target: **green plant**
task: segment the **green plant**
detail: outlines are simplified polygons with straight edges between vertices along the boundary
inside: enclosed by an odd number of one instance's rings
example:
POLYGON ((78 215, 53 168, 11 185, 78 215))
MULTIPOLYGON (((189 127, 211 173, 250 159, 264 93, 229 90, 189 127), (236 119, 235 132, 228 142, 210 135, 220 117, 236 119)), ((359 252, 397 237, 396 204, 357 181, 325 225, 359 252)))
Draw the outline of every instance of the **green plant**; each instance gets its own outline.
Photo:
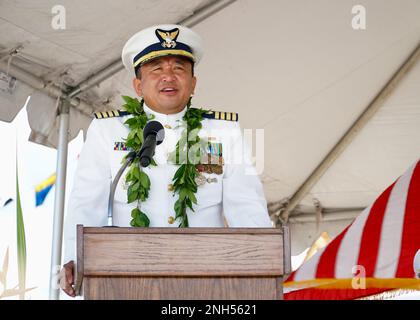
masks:
MULTIPOLYGON (((131 211, 131 215, 132 219, 130 225, 134 227, 147 227, 150 225, 150 221, 146 213, 141 210, 141 201, 145 201, 148 197, 150 188, 150 180, 146 173, 142 170, 138 159, 135 159, 130 166, 125 178, 127 183, 129 184, 127 194, 127 201, 130 203, 137 201, 137 207, 131 211)), ((146 115, 143 109, 144 100, 138 101, 138 99, 127 96, 122 96, 125 102, 123 108, 129 112, 133 117, 127 120, 125 124, 129 126, 130 132, 125 140, 127 148, 130 148, 132 151, 139 152, 143 143, 143 130, 147 122, 153 118, 146 115)), ((153 158, 150 165, 156 165, 156 164, 153 158)))
POLYGON ((197 171, 195 165, 199 163, 201 159, 202 153, 205 149, 205 145, 198 134, 202 126, 203 114, 209 111, 208 110, 188 108, 183 118, 184 122, 184 129, 181 135, 181 139, 177 142, 175 150, 169 154, 168 160, 175 164, 181 164, 173 178, 174 193, 178 193, 180 198, 175 202, 174 209, 176 214, 175 219, 180 221, 179 227, 189 227, 187 212, 187 207, 194 211, 193 204, 197 204, 197 200, 195 195, 197 191, 197 181, 196 183, 197 171))
POLYGON ((25 230, 22 210, 20 198, 20 194, 19 190, 17 160, 16 163, 16 191, 17 203, 16 207, 17 229, 17 250, 18 264, 19 284, 19 288, 21 291, 20 295, 20 299, 24 299, 25 294, 26 280, 26 262, 27 258, 26 253, 26 243, 25 230))
POLYGON ((27 260, 26 249, 26 244, 25 229, 22 208, 21 204, 19 187, 18 174, 18 165, 17 148, 16 151, 16 215, 17 237, 17 252, 18 274, 18 285, 11 289, 7 289, 7 277, 9 262, 9 248, 7 248, 6 254, 3 262, 3 266, 0 272, 0 281, 3 286, 3 292, 0 292, 0 299, 6 297, 14 296, 18 295, 20 299, 24 299, 27 291, 34 289, 34 288, 26 289, 26 264, 27 260))

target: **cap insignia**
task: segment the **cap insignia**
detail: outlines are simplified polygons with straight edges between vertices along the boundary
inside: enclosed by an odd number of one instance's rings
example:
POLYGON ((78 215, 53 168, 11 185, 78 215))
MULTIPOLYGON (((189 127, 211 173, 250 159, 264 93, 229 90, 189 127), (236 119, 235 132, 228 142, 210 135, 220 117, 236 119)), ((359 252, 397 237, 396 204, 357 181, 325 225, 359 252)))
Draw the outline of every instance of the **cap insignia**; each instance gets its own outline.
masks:
POLYGON ((176 28, 168 31, 159 29, 155 30, 156 35, 161 42, 162 47, 167 48, 175 48, 177 44, 176 40, 179 34, 179 30, 180 29, 176 28))

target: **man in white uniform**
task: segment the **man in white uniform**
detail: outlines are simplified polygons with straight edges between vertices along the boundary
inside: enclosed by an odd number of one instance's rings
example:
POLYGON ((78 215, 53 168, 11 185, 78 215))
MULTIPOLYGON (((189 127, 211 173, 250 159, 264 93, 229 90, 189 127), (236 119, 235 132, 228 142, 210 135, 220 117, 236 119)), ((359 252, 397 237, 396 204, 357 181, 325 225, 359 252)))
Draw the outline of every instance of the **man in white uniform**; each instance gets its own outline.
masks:
MULTIPOLYGON (((144 99, 144 112, 165 127, 165 137, 164 142, 156 147, 154 158, 158 166, 149 166, 143 169, 150 179, 150 190, 147 200, 141 203, 141 210, 147 213, 151 227, 178 227, 180 222, 175 219, 174 206, 177 197, 174 193, 173 178, 179 166, 168 161, 168 156, 174 149, 183 129, 180 125, 195 87, 194 65, 198 63, 202 55, 201 40, 197 34, 188 28, 177 25, 160 25, 140 31, 128 40, 122 52, 122 59, 126 68, 133 76, 133 86, 138 96, 144 99)), ((218 159, 216 164, 197 166, 197 171, 200 171, 196 195, 197 203, 193 205, 194 211, 187 209, 189 227, 222 227, 226 224, 231 227, 272 227, 261 183, 251 163, 249 155, 244 152, 242 146, 243 142, 237 114, 213 111, 205 114, 199 136, 207 140, 209 145, 208 156, 218 159)), ((74 297, 73 278, 75 251, 76 224, 87 226, 107 226, 108 199, 111 183, 121 166, 123 157, 129 152, 124 142, 131 130, 123 123, 132 116, 122 109, 109 112, 96 113, 87 133, 87 138, 81 153, 69 202, 68 212, 65 223, 65 262, 61 273, 60 286, 69 295, 74 297)), ((115 196, 113 222, 115 226, 130 227, 131 211, 137 206, 137 202, 127 203, 127 187, 123 174, 116 190, 115 196)))

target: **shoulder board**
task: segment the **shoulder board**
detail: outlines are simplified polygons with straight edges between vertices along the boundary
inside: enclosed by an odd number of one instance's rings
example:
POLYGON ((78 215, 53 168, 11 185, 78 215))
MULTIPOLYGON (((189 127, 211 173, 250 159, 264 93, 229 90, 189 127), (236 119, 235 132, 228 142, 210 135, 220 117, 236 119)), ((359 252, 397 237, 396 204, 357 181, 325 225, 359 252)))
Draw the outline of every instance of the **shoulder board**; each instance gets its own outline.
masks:
POLYGON ((117 117, 121 117, 129 114, 127 111, 123 110, 112 110, 110 111, 98 112, 94 113, 95 118, 98 119, 103 119, 117 117))
POLYGON ((215 111, 211 111, 203 115, 203 118, 218 120, 222 120, 238 122, 238 113, 231 112, 215 111))

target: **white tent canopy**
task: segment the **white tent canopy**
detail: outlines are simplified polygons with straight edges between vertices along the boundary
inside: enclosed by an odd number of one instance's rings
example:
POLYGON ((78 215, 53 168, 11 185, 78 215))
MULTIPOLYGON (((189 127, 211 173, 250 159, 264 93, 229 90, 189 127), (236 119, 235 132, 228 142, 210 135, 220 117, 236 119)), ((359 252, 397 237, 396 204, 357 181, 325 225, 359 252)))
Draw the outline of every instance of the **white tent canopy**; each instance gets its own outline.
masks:
MULTIPOLYGON (((226 1, 186 0, 60 1, 66 10, 66 30, 54 30, 51 25, 55 1, 6 1, 0 2, 0 71, 17 77, 15 90, 0 90, 0 119, 11 122, 28 95, 33 95, 27 109, 32 132, 29 140, 55 147, 58 143, 57 94, 75 89, 81 83, 88 89, 73 99, 70 111, 70 139, 87 128, 93 112, 119 108, 122 94, 134 96, 129 75, 119 64, 121 50, 126 40, 140 29, 154 24, 182 22, 193 27, 204 39, 205 56, 197 68, 198 84, 194 100, 195 105, 219 110, 239 112, 242 128, 264 129, 265 168, 262 177, 267 198, 273 211, 283 209, 327 155, 418 47, 420 42, 420 0, 365 0, 360 3, 366 8, 366 30, 353 30, 352 25, 354 0, 291 1, 267 0, 263 1, 249 0, 226 1), (107 78, 89 89, 87 78, 95 80, 95 76, 107 78)), ((370 203, 420 156, 420 66, 416 55, 410 62, 410 66, 376 102, 377 111, 373 112, 367 123, 363 123, 343 149, 319 176, 291 209, 290 218, 292 225, 292 253, 296 254, 308 247, 318 231, 329 230, 331 235, 337 234, 359 212, 370 203), (324 217, 318 230, 315 225, 316 209, 318 203, 324 217)))

